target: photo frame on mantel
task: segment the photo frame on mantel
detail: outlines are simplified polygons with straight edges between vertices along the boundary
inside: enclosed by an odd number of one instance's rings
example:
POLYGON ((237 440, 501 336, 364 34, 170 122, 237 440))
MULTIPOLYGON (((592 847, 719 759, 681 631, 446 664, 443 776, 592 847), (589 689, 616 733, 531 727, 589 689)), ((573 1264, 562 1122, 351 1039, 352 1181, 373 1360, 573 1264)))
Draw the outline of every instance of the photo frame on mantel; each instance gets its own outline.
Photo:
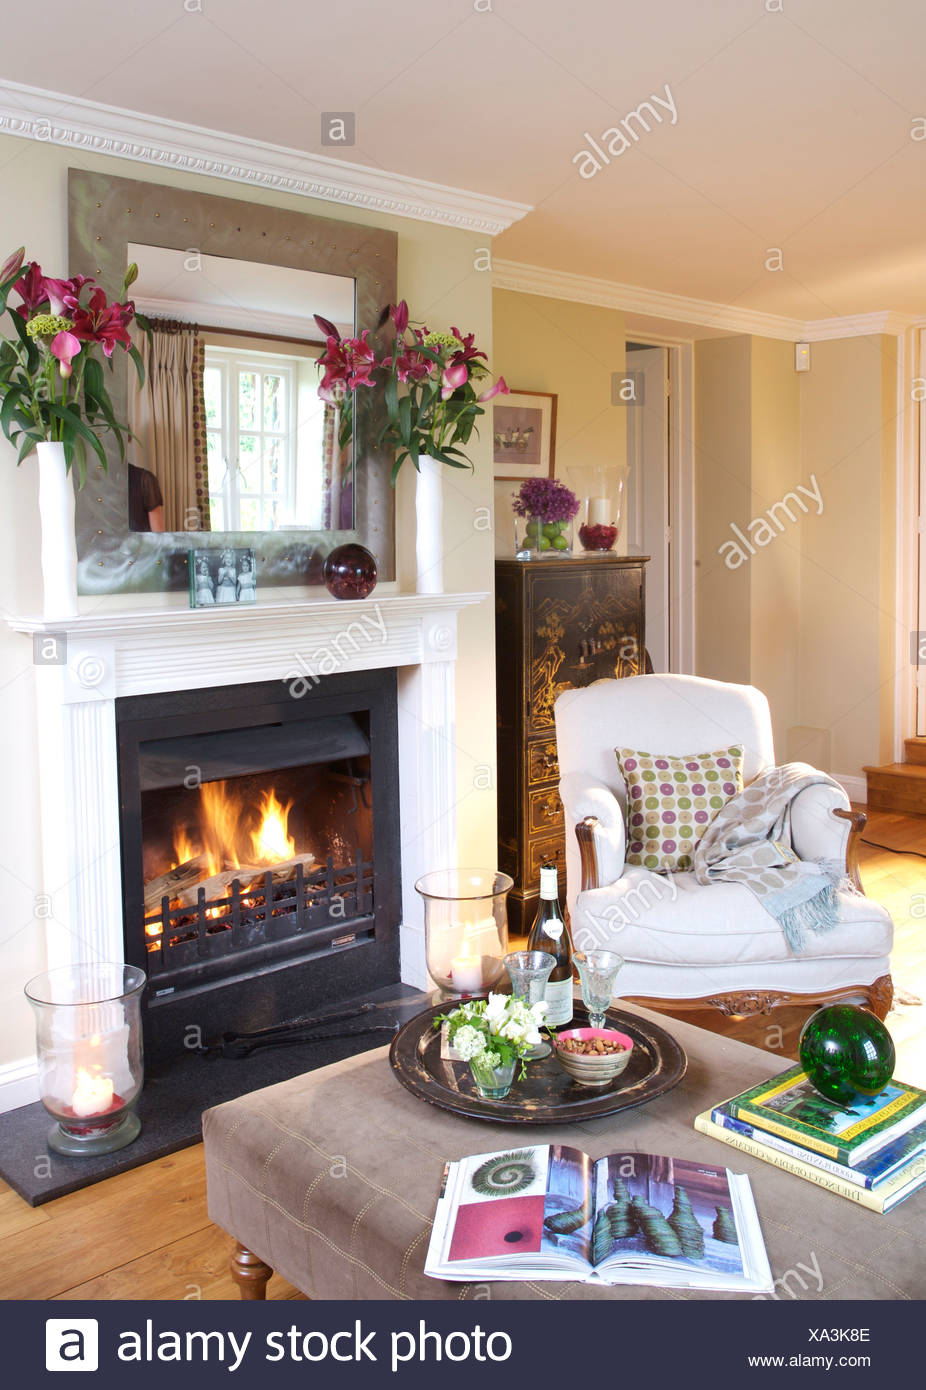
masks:
MULTIPOLYGON (((293 210, 70 168, 69 173, 69 273, 91 276, 111 295, 123 281, 130 243, 184 251, 353 278, 355 286, 355 332, 368 327, 374 340, 382 309, 397 298, 397 235, 392 231, 293 210)), ((353 528, 323 530, 143 532, 128 529, 128 471, 115 446, 107 442, 108 472, 91 465, 86 485, 77 495, 78 584, 81 595, 189 589, 189 549, 254 549, 263 593, 275 585, 323 584, 324 561, 331 549, 353 540, 375 554, 381 580, 395 578, 395 495, 390 483, 391 460, 377 447, 379 402, 364 400, 364 437, 354 441, 353 528)), ((124 353, 116 351, 110 391, 116 418, 127 419, 127 362, 124 353)))

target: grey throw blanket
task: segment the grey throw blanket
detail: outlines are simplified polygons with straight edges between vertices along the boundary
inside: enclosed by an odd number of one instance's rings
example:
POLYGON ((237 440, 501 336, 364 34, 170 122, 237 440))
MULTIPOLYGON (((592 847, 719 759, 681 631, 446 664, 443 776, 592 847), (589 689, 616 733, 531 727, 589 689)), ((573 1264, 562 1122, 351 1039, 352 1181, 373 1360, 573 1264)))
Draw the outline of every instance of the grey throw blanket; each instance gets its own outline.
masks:
POLYGON ((743 883, 782 927, 791 951, 799 954, 804 948, 804 930, 827 931, 837 924, 839 911, 836 887, 848 887, 844 865, 834 861, 800 861, 791 844, 791 808, 795 797, 811 784, 836 784, 826 775, 800 762, 769 769, 725 804, 708 827, 694 851, 694 873, 698 883, 733 882, 743 883))

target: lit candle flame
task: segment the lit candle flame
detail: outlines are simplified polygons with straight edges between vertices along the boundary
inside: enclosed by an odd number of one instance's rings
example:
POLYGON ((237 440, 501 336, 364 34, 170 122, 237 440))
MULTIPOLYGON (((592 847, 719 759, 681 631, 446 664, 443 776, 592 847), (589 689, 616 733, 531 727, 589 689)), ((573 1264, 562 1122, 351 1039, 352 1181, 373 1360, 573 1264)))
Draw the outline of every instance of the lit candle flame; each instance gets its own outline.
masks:
POLYGON ((105 1114, 111 1109, 114 1096, 113 1079, 100 1075, 100 1067, 92 1069, 78 1068, 75 1088, 72 1100, 72 1109, 77 1117, 88 1118, 105 1114))

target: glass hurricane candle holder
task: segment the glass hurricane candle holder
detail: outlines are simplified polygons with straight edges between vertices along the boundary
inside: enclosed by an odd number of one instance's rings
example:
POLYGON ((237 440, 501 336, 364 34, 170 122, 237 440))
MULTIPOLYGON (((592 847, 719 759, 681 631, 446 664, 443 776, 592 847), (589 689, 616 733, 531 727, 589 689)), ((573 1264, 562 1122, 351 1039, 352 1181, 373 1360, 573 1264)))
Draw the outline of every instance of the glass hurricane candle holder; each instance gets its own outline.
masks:
POLYGON ((435 870, 416 881, 415 887, 424 902, 427 970, 435 984, 448 995, 482 995, 494 989, 505 975, 504 958, 508 949, 507 894, 514 885, 511 877, 493 870, 479 869, 435 870))
POLYGON ((133 1110, 144 1081, 140 1003, 146 977, 142 970, 128 965, 101 963, 92 965, 63 967, 35 977, 25 986, 25 994, 34 1011, 41 1101, 56 1123, 48 1134, 48 1145, 53 1151, 72 1156, 93 1155, 122 1149, 138 1136, 142 1124, 133 1110))
POLYGON ((619 535, 624 486, 630 470, 625 464, 578 465, 568 469, 570 481, 579 499, 579 509, 576 521, 580 546, 587 553, 611 551, 619 535))

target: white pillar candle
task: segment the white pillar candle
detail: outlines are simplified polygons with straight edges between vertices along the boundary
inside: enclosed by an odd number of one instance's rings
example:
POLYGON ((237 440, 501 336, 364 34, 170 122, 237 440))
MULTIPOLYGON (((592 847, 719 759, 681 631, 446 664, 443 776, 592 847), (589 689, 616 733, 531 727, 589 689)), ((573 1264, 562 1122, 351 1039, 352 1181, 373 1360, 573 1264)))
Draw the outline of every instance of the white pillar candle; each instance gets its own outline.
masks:
POLYGON ((481 956, 466 954, 453 959, 451 963, 451 977, 454 989, 460 993, 478 993, 482 990, 483 981, 482 960, 481 956))
POLYGON ((593 497, 589 499, 588 520, 588 525, 611 525, 611 500, 606 497, 593 497))
POLYGON ((92 1074, 84 1068, 79 1067, 71 1106, 76 1117, 89 1118, 105 1114, 111 1109, 114 1096, 113 1082, 110 1078, 92 1074))

